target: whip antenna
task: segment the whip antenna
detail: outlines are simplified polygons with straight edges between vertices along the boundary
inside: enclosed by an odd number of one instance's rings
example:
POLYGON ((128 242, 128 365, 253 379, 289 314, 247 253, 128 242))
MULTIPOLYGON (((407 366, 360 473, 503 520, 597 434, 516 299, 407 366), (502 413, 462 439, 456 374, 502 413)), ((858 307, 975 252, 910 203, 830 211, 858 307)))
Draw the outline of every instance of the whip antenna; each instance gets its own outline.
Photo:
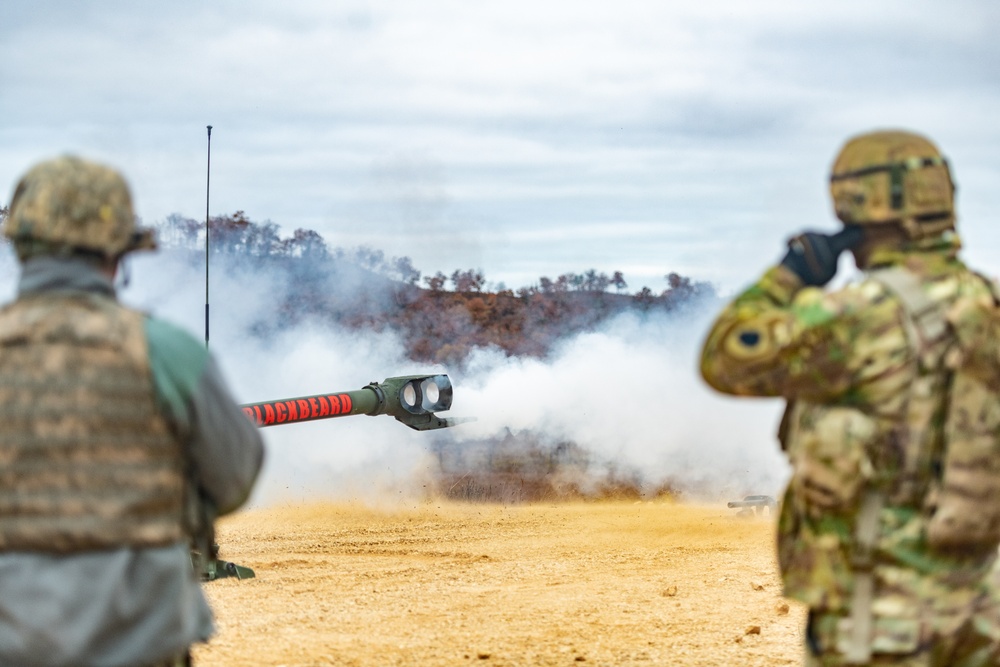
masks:
POLYGON ((205 251, 205 339, 206 349, 209 345, 209 247, 210 227, 209 210, 210 188, 211 143, 212 125, 207 125, 207 132, 208 141, 207 148, 207 165, 206 188, 206 228, 205 251))

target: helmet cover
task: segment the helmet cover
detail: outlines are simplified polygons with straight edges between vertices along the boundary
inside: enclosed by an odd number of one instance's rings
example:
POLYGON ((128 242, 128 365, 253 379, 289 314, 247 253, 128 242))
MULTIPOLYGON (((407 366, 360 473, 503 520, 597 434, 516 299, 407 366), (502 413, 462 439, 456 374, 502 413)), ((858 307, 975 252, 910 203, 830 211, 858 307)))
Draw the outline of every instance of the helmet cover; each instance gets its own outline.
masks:
POLYGON ((837 217, 846 224, 863 225, 898 223, 911 232, 921 229, 931 232, 954 228, 954 187, 947 162, 934 144, 920 135, 903 131, 878 131, 854 137, 846 143, 835 160, 830 177, 830 190, 837 217))
POLYGON ((15 189, 3 233, 13 241, 21 258, 37 254, 70 254, 79 253, 96 254, 111 259, 134 250, 156 248, 152 230, 137 227, 129 188, 124 178, 116 170, 72 156, 64 156, 36 164, 22 177, 15 189))

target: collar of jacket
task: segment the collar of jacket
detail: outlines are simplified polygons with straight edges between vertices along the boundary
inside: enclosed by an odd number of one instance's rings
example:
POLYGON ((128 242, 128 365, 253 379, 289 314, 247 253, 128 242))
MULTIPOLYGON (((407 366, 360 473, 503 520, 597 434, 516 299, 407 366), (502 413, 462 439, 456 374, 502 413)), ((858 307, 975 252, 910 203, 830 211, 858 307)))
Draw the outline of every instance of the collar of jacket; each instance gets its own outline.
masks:
POLYGON ((871 255, 866 270, 907 263, 917 257, 935 264, 952 264, 958 260, 958 253, 962 246, 961 238, 954 231, 937 236, 907 241, 903 246, 875 248, 871 251, 871 255))
POLYGON ((104 294, 115 298, 115 290, 112 280, 98 269, 91 260, 77 257, 64 257, 38 256, 23 263, 17 292, 21 296, 50 291, 79 291, 104 294))

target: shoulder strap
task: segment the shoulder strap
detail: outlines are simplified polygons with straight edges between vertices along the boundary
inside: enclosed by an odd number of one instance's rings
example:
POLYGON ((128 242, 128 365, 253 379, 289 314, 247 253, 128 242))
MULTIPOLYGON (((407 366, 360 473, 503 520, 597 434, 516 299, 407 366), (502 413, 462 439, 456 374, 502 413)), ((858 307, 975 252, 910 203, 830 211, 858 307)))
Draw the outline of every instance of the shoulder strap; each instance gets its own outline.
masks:
POLYGON ((984 284, 988 287, 996 305, 1000 306, 1000 284, 995 280, 978 271, 972 271, 972 273, 982 280, 984 284))
POLYGON ((885 286, 900 300, 906 315, 903 324, 907 331, 907 336, 924 370, 937 366, 935 357, 932 353, 932 348, 946 336, 948 331, 947 311, 948 303, 931 299, 915 274, 899 266, 894 266, 872 272, 869 277, 885 286))
POLYGON ((870 490, 863 497, 856 521, 851 563, 854 577, 850 611, 850 629, 845 638, 844 654, 846 665, 866 665, 870 663, 872 652, 873 619, 872 606, 875 588, 872 557, 878 537, 880 513, 884 502, 882 494, 870 490))
MULTIPOLYGON (((850 605, 849 630, 843 638, 844 660, 847 665, 869 665, 872 653, 873 615, 872 607, 875 590, 872 555, 878 539, 880 512, 888 500, 883 491, 872 489, 864 495, 856 517, 851 556, 851 562, 854 579, 850 605)), ((948 322, 946 316, 946 304, 931 298, 916 275, 901 267, 892 267, 871 272, 868 277, 883 285, 899 299, 904 311, 903 324, 908 340, 923 371, 940 366, 940 348, 938 344, 948 335, 948 322)), ((915 476, 921 457, 910 452, 904 462, 904 480, 915 476)), ((911 433, 907 440, 924 440, 911 433)))

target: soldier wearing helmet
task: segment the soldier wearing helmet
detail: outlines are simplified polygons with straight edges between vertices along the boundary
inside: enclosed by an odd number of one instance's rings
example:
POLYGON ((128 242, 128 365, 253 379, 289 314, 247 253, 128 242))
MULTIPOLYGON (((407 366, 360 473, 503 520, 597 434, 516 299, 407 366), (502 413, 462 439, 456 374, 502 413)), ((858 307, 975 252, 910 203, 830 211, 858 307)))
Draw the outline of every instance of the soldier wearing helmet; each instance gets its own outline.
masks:
POLYGON ((15 188, 3 232, 13 244, 22 268, 16 300, 0 309, 0 591, 0 665, 189 665, 188 646, 211 635, 213 621, 190 560, 192 534, 206 529, 205 516, 233 511, 246 500, 263 459, 261 436, 236 406, 206 348, 185 332, 161 320, 118 304, 113 283, 119 260, 129 252, 156 247, 150 230, 137 227, 127 183, 113 170, 72 156, 41 162, 25 174, 15 188))
POLYGON ((701 357, 701 374, 714 389, 733 395, 782 397, 789 401, 778 434, 792 471, 779 516, 778 558, 786 594, 808 606, 807 665, 907 665, 965 667, 1000 664, 1000 592, 991 574, 997 554, 996 530, 968 531, 957 541, 940 538, 940 508, 948 505, 942 476, 961 425, 952 426, 958 410, 955 395, 957 332, 953 315, 972 302, 995 318, 998 291, 990 282, 967 268, 957 256, 961 244, 955 230, 954 189, 948 164, 931 141, 910 132, 880 130, 849 139, 834 162, 829 184, 835 211, 845 227, 835 234, 806 232, 790 240, 786 256, 724 309, 709 331, 701 357), (836 291, 823 289, 836 273, 839 255, 849 249, 864 277, 836 291))

